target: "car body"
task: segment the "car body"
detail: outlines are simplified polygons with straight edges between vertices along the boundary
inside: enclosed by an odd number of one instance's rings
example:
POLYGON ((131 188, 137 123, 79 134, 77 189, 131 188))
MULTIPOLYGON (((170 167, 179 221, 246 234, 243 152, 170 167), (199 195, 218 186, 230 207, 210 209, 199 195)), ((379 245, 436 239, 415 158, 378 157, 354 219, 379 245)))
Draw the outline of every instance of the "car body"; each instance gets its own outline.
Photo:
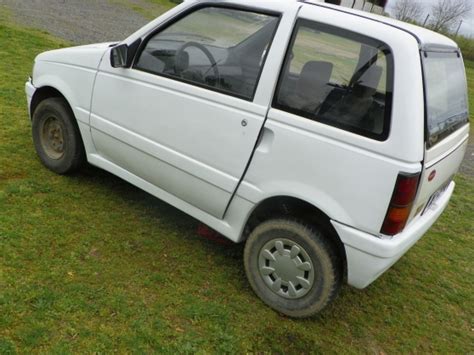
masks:
POLYGON ((45 98, 61 96, 68 103, 77 122, 87 161, 120 177, 198 219, 234 242, 243 242, 266 216, 290 216, 321 225, 339 254, 349 285, 365 288, 401 257, 435 222, 447 205, 455 186, 452 179, 462 161, 467 145, 469 130, 465 73, 459 47, 448 38, 424 29, 387 18, 323 3, 294 1, 191 1, 179 5, 142 28, 120 43, 106 43, 55 50, 41 54, 36 58, 32 80, 25 85, 31 116, 45 98), (206 21, 210 21, 207 32, 199 32, 206 21))

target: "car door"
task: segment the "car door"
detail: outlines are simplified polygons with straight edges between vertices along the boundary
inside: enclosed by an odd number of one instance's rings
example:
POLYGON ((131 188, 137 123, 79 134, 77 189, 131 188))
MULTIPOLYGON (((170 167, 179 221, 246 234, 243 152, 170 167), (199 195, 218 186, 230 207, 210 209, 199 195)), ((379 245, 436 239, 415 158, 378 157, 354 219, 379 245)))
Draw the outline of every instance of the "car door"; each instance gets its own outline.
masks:
POLYGON ((144 39, 131 68, 113 68, 106 54, 97 74, 91 108, 91 133, 98 155, 110 162, 182 200, 218 218, 222 217, 248 163, 267 112, 267 105, 254 101, 260 76, 280 19, 279 14, 255 11, 232 6, 200 5, 156 29, 144 39))

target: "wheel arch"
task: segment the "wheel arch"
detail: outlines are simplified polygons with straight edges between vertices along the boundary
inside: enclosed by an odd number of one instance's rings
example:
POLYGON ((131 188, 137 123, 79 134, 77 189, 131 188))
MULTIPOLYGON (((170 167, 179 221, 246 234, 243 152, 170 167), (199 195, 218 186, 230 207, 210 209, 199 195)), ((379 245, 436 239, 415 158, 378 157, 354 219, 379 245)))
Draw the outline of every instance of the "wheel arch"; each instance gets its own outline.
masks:
POLYGON ((31 115, 30 113, 30 118, 32 119, 35 111, 39 104, 46 99, 50 98, 57 97, 64 99, 67 104, 72 112, 72 107, 68 100, 59 90, 52 86, 43 86, 36 89, 31 100, 30 109, 31 115))
POLYGON ((78 119, 77 114, 74 110, 71 102, 66 95, 64 95, 62 91, 51 85, 46 85, 39 87, 37 87, 31 99, 30 108, 30 119, 33 120, 34 115, 35 111, 41 102, 47 99, 52 98, 58 98, 63 99, 72 116, 73 121, 72 124, 78 129, 80 142, 86 154, 93 151, 93 146, 87 133, 87 130, 84 130, 84 124, 81 125, 81 121, 78 119))
POLYGON ((347 267, 345 247, 337 232, 330 221, 330 217, 323 211, 314 205, 302 199, 296 197, 284 195, 267 197, 257 204, 251 212, 248 218, 243 231, 242 240, 246 240, 248 236, 257 225, 267 220, 275 218, 293 218, 302 222, 320 227, 325 235, 336 250, 342 262, 343 269, 345 276, 347 267))

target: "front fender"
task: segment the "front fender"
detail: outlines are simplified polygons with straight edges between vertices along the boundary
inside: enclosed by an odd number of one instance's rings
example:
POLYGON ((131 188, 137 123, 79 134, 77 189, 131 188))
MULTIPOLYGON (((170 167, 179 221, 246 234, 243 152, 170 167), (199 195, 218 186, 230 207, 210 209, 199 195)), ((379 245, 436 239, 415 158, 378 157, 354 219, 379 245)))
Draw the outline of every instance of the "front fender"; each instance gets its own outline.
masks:
POLYGON ((68 103, 72 110, 77 121, 86 153, 88 157, 96 151, 91 137, 89 121, 90 119, 90 110, 93 88, 97 70, 95 70, 59 63, 43 61, 38 61, 35 66, 33 83, 26 83, 27 98, 30 94, 31 96, 28 100, 28 108, 31 113, 31 104, 36 95, 40 93, 43 88, 51 88, 60 93, 68 103))
POLYGON ((52 62, 38 62, 35 66, 34 81, 34 85, 37 90, 46 87, 50 87, 60 92, 65 98, 71 107, 77 120, 89 126, 89 121, 91 98, 96 72, 95 70, 88 69, 52 62))

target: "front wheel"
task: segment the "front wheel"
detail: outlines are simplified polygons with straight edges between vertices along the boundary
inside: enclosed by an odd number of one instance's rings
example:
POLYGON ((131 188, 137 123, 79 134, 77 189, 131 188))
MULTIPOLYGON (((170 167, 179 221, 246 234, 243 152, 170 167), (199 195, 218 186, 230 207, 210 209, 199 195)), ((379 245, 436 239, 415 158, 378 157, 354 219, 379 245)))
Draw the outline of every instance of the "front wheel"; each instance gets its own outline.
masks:
POLYGON ((38 155, 43 164, 49 169, 59 174, 65 174, 73 171, 79 168, 85 161, 85 154, 83 144, 77 123, 72 111, 66 101, 61 98, 49 98, 41 102, 33 113, 32 124, 32 132, 35 148, 38 155))
POLYGON ((334 248, 318 229, 291 220, 281 219, 275 219, 264 222, 253 230, 246 243, 244 254, 244 263, 247 276, 251 286, 257 295, 268 305, 279 312, 292 317, 300 318, 312 316, 320 311, 335 298, 340 287, 342 275, 340 261, 334 248))

